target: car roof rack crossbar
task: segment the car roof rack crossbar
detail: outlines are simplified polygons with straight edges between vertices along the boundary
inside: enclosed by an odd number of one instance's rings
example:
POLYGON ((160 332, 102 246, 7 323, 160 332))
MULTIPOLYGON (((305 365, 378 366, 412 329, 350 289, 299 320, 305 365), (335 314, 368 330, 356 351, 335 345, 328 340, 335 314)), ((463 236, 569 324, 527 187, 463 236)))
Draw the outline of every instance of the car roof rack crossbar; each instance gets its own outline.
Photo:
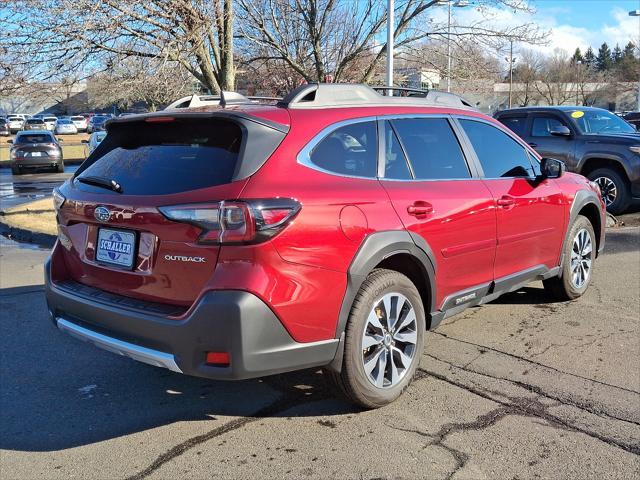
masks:
POLYGON ((469 102, 454 94, 435 90, 426 90, 403 87, 379 86, 372 87, 363 84, 329 83, 312 83, 303 85, 295 89, 279 102, 279 106, 292 109, 305 109, 351 107, 382 106, 436 106, 467 109, 474 108, 469 102), (391 90, 409 93, 409 96, 383 96, 375 90, 386 91, 391 90))

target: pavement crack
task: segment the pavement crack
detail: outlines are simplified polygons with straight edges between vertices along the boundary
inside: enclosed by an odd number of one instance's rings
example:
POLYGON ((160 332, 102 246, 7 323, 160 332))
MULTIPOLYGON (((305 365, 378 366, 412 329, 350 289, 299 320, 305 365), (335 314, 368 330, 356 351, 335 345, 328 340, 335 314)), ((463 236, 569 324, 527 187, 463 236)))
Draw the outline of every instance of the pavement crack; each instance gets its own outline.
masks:
POLYGON ((548 365, 514 354, 490 347, 485 345, 479 344, 458 338, 450 336, 442 332, 435 330, 428 333, 438 335, 448 339, 454 341, 474 346, 480 349, 490 351, 501 354, 535 365, 563 374, 591 382, 623 391, 640 395, 640 391, 635 390, 611 384, 573 373, 564 371, 548 365))
POLYGON ((566 430, 582 433, 609 445, 614 446, 631 453, 640 456, 640 443, 634 444, 621 441, 606 436, 598 432, 573 424, 566 420, 549 412, 549 408, 558 406, 562 403, 558 400, 556 404, 544 405, 539 400, 525 397, 514 397, 482 387, 474 387, 435 372, 420 367, 417 371, 418 378, 432 377, 490 401, 501 405, 507 409, 509 414, 514 414, 527 417, 542 419, 552 426, 566 430), (501 397, 507 400, 501 400, 495 397, 501 397))
POLYGON ((197 446, 202 444, 212 439, 241 428, 264 417, 271 417, 306 402, 323 400, 329 396, 326 392, 314 392, 312 396, 308 391, 300 390, 293 388, 287 392, 281 398, 257 411, 249 416, 241 417, 230 421, 203 434, 192 437, 174 446, 159 456, 148 466, 141 471, 127 478, 126 480, 139 480, 144 479, 163 466, 197 446))

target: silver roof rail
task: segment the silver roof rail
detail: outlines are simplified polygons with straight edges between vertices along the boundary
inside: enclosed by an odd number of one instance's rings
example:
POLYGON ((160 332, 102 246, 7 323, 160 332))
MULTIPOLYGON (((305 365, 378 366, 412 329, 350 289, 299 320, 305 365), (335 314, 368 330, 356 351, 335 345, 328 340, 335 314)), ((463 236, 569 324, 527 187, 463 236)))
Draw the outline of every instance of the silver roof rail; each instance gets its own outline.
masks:
POLYGON ((294 109, 335 108, 344 107, 379 106, 438 106, 454 108, 473 109, 472 105, 468 102, 455 94, 433 90, 425 90, 402 87, 380 86, 372 87, 362 84, 337 84, 314 83, 300 86, 288 94, 278 105, 284 107, 294 109), (410 96, 383 96, 375 90, 386 91, 390 90, 405 92, 410 96))
POLYGON ((183 97, 171 103, 163 110, 169 110, 200 107, 203 106, 219 106, 223 107, 232 105, 251 104, 255 104, 261 101, 278 101, 283 100, 279 97, 257 96, 245 96, 236 92, 226 91, 222 91, 220 95, 200 95, 194 94, 190 96, 183 97))

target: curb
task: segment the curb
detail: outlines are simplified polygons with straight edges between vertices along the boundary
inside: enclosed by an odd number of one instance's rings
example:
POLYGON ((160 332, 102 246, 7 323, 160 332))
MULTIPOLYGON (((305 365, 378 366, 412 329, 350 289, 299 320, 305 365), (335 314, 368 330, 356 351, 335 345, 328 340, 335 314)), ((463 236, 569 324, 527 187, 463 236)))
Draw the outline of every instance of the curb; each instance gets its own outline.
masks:
POLYGON ((52 248, 57 238, 55 235, 30 231, 25 229, 10 226, 6 224, 0 219, 0 235, 14 241, 34 244, 46 248, 52 248))

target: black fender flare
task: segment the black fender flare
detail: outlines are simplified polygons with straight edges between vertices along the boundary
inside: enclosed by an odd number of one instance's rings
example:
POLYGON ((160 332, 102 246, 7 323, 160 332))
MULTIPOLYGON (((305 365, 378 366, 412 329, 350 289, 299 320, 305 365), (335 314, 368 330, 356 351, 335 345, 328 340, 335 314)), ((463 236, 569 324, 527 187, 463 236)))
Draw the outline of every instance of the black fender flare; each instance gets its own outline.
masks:
POLYGON ((352 260, 347 273, 347 284, 338 319, 335 338, 341 338, 345 330, 350 311, 356 295, 365 279, 380 262, 396 254, 408 254, 417 259, 421 266, 430 290, 428 294, 430 305, 424 305, 425 312, 429 321, 429 314, 435 310, 435 300, 436 296, 435 285, 436 264, 432 249, 422 237, 414 233, 403 230, 393 230, 373 233, 365 238, 352 260))

